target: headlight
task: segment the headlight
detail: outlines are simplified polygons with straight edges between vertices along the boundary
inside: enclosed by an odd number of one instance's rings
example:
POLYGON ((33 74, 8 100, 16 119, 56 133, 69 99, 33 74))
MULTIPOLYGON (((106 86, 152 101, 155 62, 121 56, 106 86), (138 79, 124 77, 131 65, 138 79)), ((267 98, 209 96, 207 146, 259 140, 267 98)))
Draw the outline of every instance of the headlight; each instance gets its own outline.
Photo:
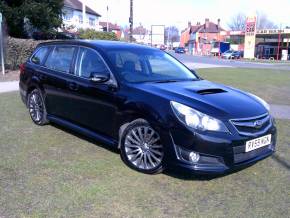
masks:
POLYGON ((262 104, 268 111, 269 113, 270 111, 270 106, 266 101, 259 97, 251 93, 247 93, 250 95, 262 104))
POLYGON ((182 123, 191 128, 204 131, 207 130, 211 131, 224 132, 228 132, 228 130, 224 123, 219 120, 207 115, 185 105, 172 101, 171 100, 171 105, 174 112, 177 117, 182 123))

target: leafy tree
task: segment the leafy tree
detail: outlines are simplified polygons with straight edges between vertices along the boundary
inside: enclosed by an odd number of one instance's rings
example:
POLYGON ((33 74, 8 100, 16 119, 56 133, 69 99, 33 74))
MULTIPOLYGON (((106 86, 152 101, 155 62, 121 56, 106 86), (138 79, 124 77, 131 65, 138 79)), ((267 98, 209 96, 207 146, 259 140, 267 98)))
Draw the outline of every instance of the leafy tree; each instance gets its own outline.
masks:
POLYGON ((0 2, 0 10, 3 14, 6 20, 8 27, 8 31, 10 36, 19 37, 25 37, 26 35, 24 29, 24 18, 28 19, 31 25, 38 30, 43 32, 50 31, 56 28, 61 26, 62 22, 62 14, 63 0, 5 0, 0 2))

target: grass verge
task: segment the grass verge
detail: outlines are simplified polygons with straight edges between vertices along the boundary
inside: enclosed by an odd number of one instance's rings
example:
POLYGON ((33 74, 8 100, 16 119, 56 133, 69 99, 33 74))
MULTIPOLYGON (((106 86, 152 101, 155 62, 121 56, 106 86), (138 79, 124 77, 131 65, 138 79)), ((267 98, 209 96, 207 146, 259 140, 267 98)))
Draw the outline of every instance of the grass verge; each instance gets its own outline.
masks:
POLYGON ((261 97, 271 104, 275 104, 290 105, 290 71, 279 70, 257 69, 228 68, 212 68, 210 69, 201 69, 197 70, 198 74, 205 79, 228 85, 237 88, 250 92, 257 95, 261 97))
POLYGON ((200 216, 213 217, 285 217, 290 215, 290 148, 289 121, 278 120, 279 137, 277 151, 275 155, 241 171, 218 178, 205 180, 196 176, 169 173, 152 176, 140 174, 126 167, 120 159, 118 153, 107 149, 61 129, 50 125, 39 127, 33 124, 17 93, 0 94, 0 217, 196 217, 200 216))

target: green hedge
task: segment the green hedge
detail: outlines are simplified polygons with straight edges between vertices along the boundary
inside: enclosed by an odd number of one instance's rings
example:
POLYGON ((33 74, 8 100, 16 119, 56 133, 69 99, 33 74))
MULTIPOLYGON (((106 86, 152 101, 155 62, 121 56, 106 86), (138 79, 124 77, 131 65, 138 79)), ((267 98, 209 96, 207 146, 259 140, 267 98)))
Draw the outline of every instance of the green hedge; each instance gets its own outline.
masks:
POLYGON ((114 40, 114 41, 118 40, 116 34, 112 32, 104 32, 96 31, 92 29, 88 29, 84 30, 83 29, 79 30, 79 37, 82 39, 89 39, 94 40, 92 39, 107 40, 114 40))
POLYGON ((5 47, 5 65, 7 69, 14 70, 18 69, 18 68, 20 64, 25 62, 32 53, 39 43, 43 42, 45 42, 41 40, 25 39, 21 39, 9 37, 7 39, 7 43, 5 47))
MULTIPOLYGON (((25 62, 32 53, 39 43, 44 42, 46 42, 44 40, 22 39, 21 39, 9 37, 8 36, 5 48, 5 64, 7 69, 13 70, 18 69, 18 68, 20 64, 25 62)), ((98 31, 88 29, 89 30, 80 30, 80 38, 85 39, 90 39, 111 40, 118 40, 114 32, 96 32, 98 31)), ((53 41, 51 40, 45 40, 48 41, 53 41)))

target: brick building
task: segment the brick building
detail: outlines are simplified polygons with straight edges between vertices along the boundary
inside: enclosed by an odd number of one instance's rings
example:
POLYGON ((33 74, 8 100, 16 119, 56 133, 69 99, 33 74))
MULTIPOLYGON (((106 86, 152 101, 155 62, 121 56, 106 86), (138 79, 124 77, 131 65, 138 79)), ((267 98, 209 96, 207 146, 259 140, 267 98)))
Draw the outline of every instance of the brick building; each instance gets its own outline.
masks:
MULTIPOLYGON (((108 28, 109 28, 108 32, 114 32, 116 35, 118 39, 120 39, 122 35, 122 32, 121 27, 116 24, 114 24, 110 22, 108 24, 108 28)), ((102 30, 106 32, 107 32, 107 22, 104 22, 100 21, 99 24, 102 30)))
POLYGON ((218 19, 217 23, 215 23, 211 22, 208 18, 206 18, 204 24, 199 23, 199 22, 195 24, 197 25, 192 25, 189 21, 188 26, 183 32, 182 30, 181 37, 180 46, 184 47, 188 47, 189 53, 194 54, 201 54, 205 55, 210 53, 212 43, 225 40, 225 36, 221 36, 220 32, 225 30, 224 29, 220 27, 220 19, 218 19))

